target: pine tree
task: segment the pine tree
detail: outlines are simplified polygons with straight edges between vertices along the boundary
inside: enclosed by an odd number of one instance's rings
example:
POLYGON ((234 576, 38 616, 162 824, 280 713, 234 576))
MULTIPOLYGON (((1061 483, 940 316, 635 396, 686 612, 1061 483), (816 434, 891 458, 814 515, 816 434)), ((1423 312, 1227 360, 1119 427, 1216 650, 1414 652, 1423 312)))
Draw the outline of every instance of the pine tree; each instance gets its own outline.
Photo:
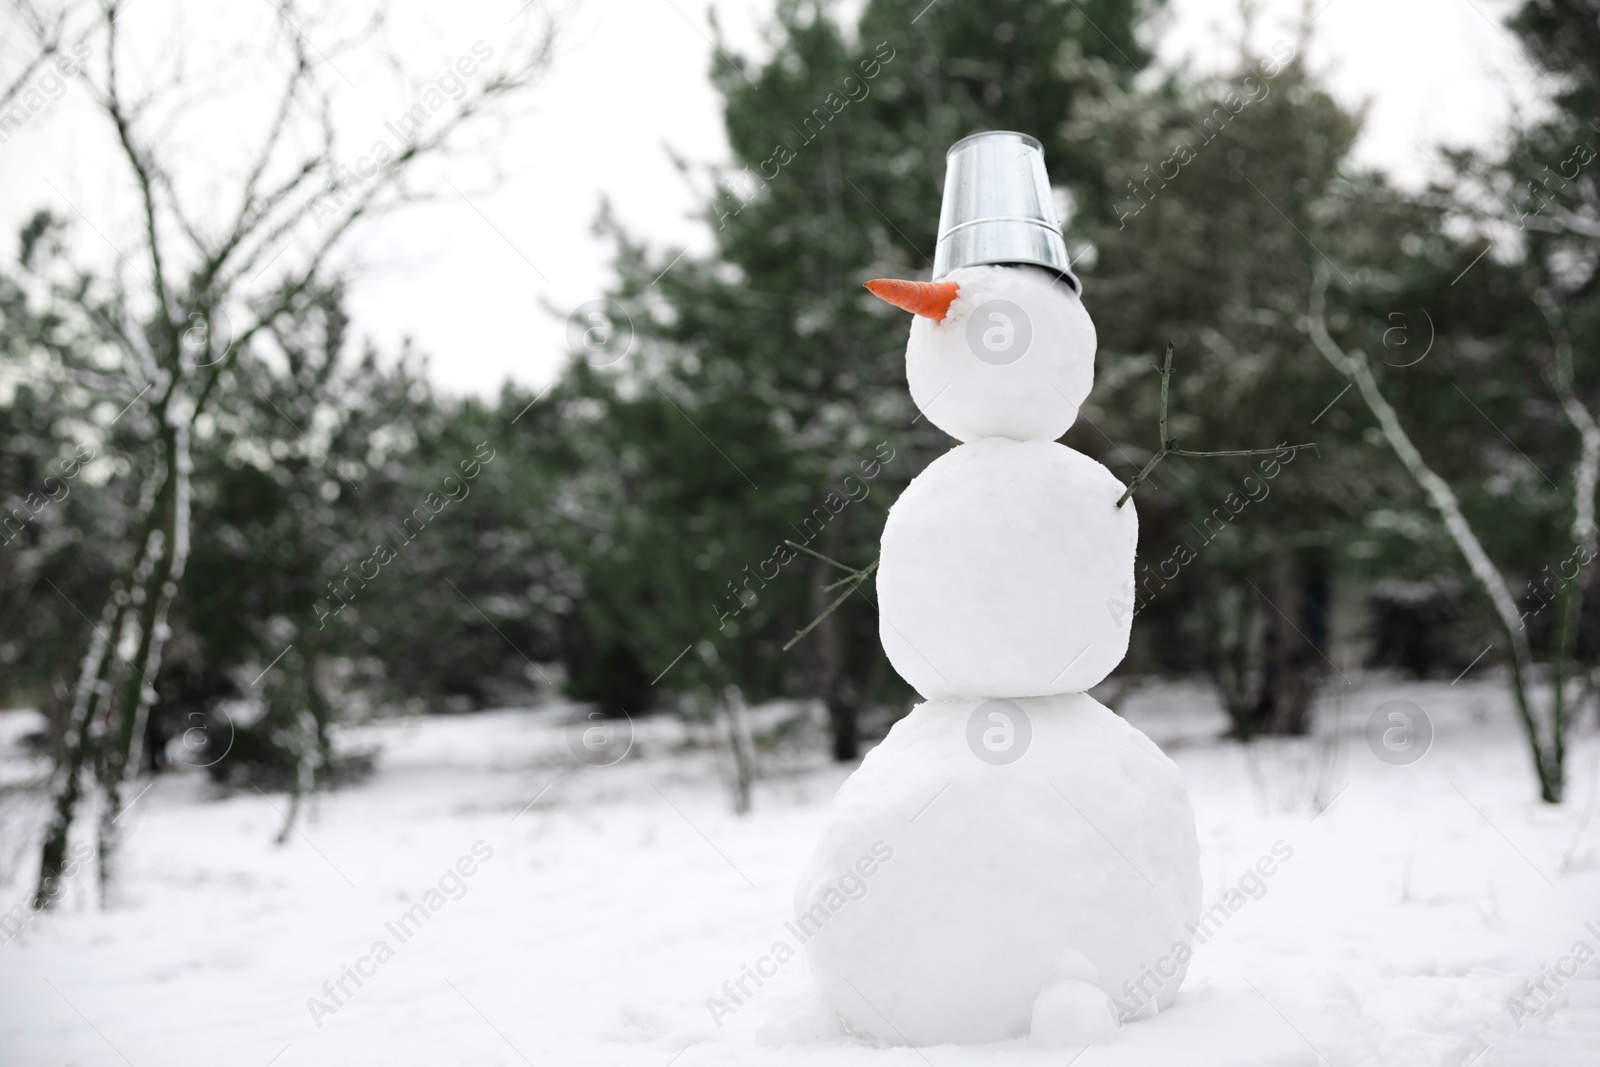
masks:
MULTIPOLYGON (((863 567, 873 558, 887 503, 949 442, 916 416, 904 385, 905 318, 866 295, 860 284, 875 276, 926 277, 934 245, 945 148, 982 128, 1015 128, 1041 136, 1056 179, 1068 185, 1085 168, 1056 131, 1078 98, 1128 83, 1150 59, 1133 32, 1153 5, 1135 0, 1013 0, 980 6, 875 0, 848 33, 833 18, 831 5, 785 0, 774 17, 772 58, 763 64, 720 55, 713 67, 734 162, 712 175, 704 215, 715 249, 705 258, 647 249, 607 222, 619 245, 617 300, 639 335, 635 353, 617 370, 577 366, 571 384, 578 395, 600 402, 593 429, 615 456, 611 476, 592 488, 595 513, 611 516, 584 566, 588 582, 582 618, 589 657, 573 674, 573 693, 621 703, 667 689, 716 693, 735 679, 753 700, 782 694, 815 696, 827 703, 835 758, 855 757, 862 709, 902 703, 908 694, 882 656, 869 583, 786 655, 783 644, 830 600, 840 572, 823 559, 784 546, 786 538, 847 566, 863 567), (681 655, 656 688, 644 685, 681 655)), ((1087 182, 1073 196, 1085 211, 1104 201, 1103 192, 1087 182)))

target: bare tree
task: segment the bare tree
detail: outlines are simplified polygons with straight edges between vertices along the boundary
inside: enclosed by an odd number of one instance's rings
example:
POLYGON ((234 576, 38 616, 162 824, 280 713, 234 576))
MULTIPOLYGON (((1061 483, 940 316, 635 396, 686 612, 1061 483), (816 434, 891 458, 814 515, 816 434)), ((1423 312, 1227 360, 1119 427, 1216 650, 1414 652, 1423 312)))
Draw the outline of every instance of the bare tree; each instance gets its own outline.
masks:
MULTIPOLYGON (((531 3, 508 27, 509 45, 478 47, 460 62, 478 75, 471 85, 455 74, 448 97, 412 71, 387 43, 390 14, 384 3, 343 39, 295 0, 279 0, 266 56, 282 62, 270 110, 237 177, 207 174, 224 184, 223 209, 201 218, 178 188, 179 152, 171 136, 172 125, 201 106, 179 42, 173 42, 171 71, 136 90, 121 15, 128 5, 100 0, 84 33, 97 37, 96 69, 83 74, 96 111, 129 184, 139 237, 108 280, 83 270, 70 276, 40 266, 25 239, 24 267, 52 301, 118 354, 113 368, 59 361, 55 373, 108 394, 132 399, 145 434, 138 515, 121 574, 107 593, 81 661, 56 772, 34 904, 51 903, 89 767, 96 767, 102 797, 98 839, 102 903, 114 902, 115 863, 126 779, 137 767, 168 631, 167 619, 189 555, 193 426, 215 399, 221 366, 270 341, 276 328, 340 276, 335 258, 361 223, 442 194, 416 177, 420 163, 458 156, 470 139, 504 120, 548 71, 557 25, 544 7, 531 3), (418 103, 396 120, 405 136, 391 149, 353 159, 335 117, 337 101, 354 87, 337 64, 349 55, 376 60, 411 89, 418 103)), ((66 16, 39 19, 29 4, 18 3, 13 19, 43 57, 59 49, 66 34, 66 16)))
MULTIPOLYGON (((1581 586, 1577 580, 1565 580, 1558 596, 1558 611, 1551 654, 1553 673, 1550 697, 1542 704, 1532 689, 1534 656, 1520 611, 1502 571, 1488 555, 1451 486, 1426 462, 1383 392, 1361 348, 1343 348, 1328 331, 1325 309, 1330 278, 1327 267, 1318 261, 1315 265, 1306 324, 1313 346, 1336 371, 1353 383, 1401 465, 1421 489, 1491 606, 1497 623, 1508 643, 1512 695, 1524 731, 1544 802, 1559 803, 1564 790, 1565 743, 1570 721, 1567 685, 1581 600, 1581 586)), ((1536 296, 1552 330, 1552 365, 1547 368, 1565 415, 1578 436, 1579 448, 1571 468, 1572 518, 1569 531, 1575 559, 1594 560, 1596 553, 1595 491, 1600 477, 1600 427, 1576 393, 1573 381, 1572 350, 1557 303, 1547 292, 1536 296)))

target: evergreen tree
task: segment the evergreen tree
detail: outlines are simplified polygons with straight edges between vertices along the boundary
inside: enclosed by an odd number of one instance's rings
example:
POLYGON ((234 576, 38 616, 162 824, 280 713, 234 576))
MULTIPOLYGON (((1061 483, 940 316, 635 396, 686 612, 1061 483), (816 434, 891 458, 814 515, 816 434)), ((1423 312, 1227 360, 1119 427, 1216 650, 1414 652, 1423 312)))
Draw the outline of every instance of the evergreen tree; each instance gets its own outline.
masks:
MULTIPOLYGON (((885 510, 901 487, 950 444, 913 410, 904 383, 905 317, 866 295, 860 285, 873 276, 926 276, 935 238, 945 148, 982 128, 1016 128, 1042 135, 1057 180, 1072 182, 1081 158, 1053 133, 1078 98, 1130 80, 1150 60, 1133 32, 1152 5, 1130 0, 1014 0, 977 7, 874 0, 848 34, 825 5, 786 0, 777 7, 769 62, 719 58, 713 68, 734 163, 714 174, 703 218, 713 231, 714 252, 703 259, 647 249, 607 222, 618 243, 616 300, 639 335, 635 353, 616 369, 576 368, 574 395, 597 403, 593 432, 613 451, 612 476, 591 488, 589 512, 608 517, 582 567, 587 579, 582 621, 589 657, 575 665, 572 692, 624 704, 644 702, 663 688, 711 694, 735 679, 756 697, 811 694, 827 704, 835 757, 854 758, 863 708, 898 709, 909 694, 882 657, 868 583, 786 655, 785 641, 833 599, 841 572, 820 556, 858 569, 872 561, 885 510)), ((1104 200, 1092 183, 1076 196, 1085 205, 1104 200)))
MULTIPOLYGON (((1420 353, 1427 343, 1416 299, 1398 299, 1410 261, 1401 238, 1433 229, 1438 212, 1404 203, 1379 175, 1354 170, 1348 159, 1358 124, 1294 62, 1295 45, 1280 40, 1267 55, 1243 58, 1240 70, 1211 82, 1115 93, 1079 109, 1065 134, 1086 153, 1113 198, 1109 215, 1080 219, 1076 230, 1095 250, 1084 270, 1086 297, 1100 330, 1096 387, 1067 440, 1128 479, 1156 448, 1157 392, 1153 353, 1177 346, 1170 433, 1193 449, 1237 448, 1316 440, 1319 449, 1271 459, 1167 460, 1139 492, 1142 544, 1132 604, 1138 616, 1130 665, 1134 670, 1202 670, 1214 679, 1236 735, 1306 732, 1315 689, 1325 675, 1346 682, 1328 657, 1331 601, 1338 585, 1360 586, 1381 550, 1362 527, 1371 510, 1411 500, 1412 486, 1362 434, 1366 423, 1337 401, 1345 383, 1308 349, 1303 324, 1315 263, 1331 261, 1345 275, 1382 281, 1375 299, 1384 310, 1405 309, 1420 353)), ((1406 334, 1396 329, 1396 363, 1406 334)))

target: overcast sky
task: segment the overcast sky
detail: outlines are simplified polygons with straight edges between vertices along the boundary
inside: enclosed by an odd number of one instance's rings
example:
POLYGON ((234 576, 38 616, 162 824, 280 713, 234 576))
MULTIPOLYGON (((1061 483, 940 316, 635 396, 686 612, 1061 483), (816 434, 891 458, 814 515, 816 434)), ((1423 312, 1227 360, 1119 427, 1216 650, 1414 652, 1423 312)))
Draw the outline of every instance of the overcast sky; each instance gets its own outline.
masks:
MULTIPOLYGON (((668 147, 695 162, 726 158, 716 97, 706 81, 710 49, 705 4, 696 0, 608 0, 573 5, 556 66, 540 93, 536 112, 518 124, 502 148, 508 178, 493 195, 418 209, 366 235, 361 251, 369 267, 351 296, 357 330, 392 351, 407 334, 433 356, 434 378, 452 391, 493 393, 507 377, 539 389, 556 377, 566 356, 564 317, 544 307, 571 308, 604 292, 609 280, 608 248, 590 232, 602 195, 609 196, 623 222, 669 255, 708 248, 706 233, 689 216, 697 207, 692 192, 669 162, 668 147)), ((1312 0, 1315 35, 1309 58, 1347 104, 1369 107, 1359 157, 1411 185, 1426 179, 1436 144, 1491 144, 1510 122, 1515 101, 1526 107, 1536 97, 1531 70, 1501 23, 1513 0, 1312 0)), ((0 150, 0 228, 13 235, 25 211, 70 197, 88 220, 107 227, 118 206, 103 186, 94 146, 104 139, 68 95, 0 150)), ((1173 0, 1158 37, 1162 61, 1203 71, 1228 66, 1240 36, 1239 0, 1173 0)), ((442 31, 465 47, 477 38, 495 41, 524 0, 484 0, 460 26, 453 21, 442 31)), ((1260 0, 1252 40, 1262 52, 1277 38, 1291 39, 1304 0, 1260 0)), ((716 4, 725 35, 737 49, 754 50, 769 2, 716 4)), ((162 17, 157 0, 144 0, 123 18, 162 17)), ((978 0, 939 0, 924 17, 938 18, 938 6, 978 0)))

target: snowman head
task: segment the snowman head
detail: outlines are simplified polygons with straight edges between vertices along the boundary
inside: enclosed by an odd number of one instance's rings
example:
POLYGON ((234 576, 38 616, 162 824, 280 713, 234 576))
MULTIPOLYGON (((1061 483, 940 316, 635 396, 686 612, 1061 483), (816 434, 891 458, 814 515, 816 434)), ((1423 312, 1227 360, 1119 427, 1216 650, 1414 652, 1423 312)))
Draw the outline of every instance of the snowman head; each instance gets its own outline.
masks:
POLYGON ((866 286, 877 296, 915 314, 906 353, 908 382, 914 402, 932 423, 962 442, 993 436, 1022 440, 1055 440, 1068 430, 1092 386, 1096 332, 1076 290, 1056 273, 1029 265, 986 265, 956 268, 938 282, 871 281, 866 286))

